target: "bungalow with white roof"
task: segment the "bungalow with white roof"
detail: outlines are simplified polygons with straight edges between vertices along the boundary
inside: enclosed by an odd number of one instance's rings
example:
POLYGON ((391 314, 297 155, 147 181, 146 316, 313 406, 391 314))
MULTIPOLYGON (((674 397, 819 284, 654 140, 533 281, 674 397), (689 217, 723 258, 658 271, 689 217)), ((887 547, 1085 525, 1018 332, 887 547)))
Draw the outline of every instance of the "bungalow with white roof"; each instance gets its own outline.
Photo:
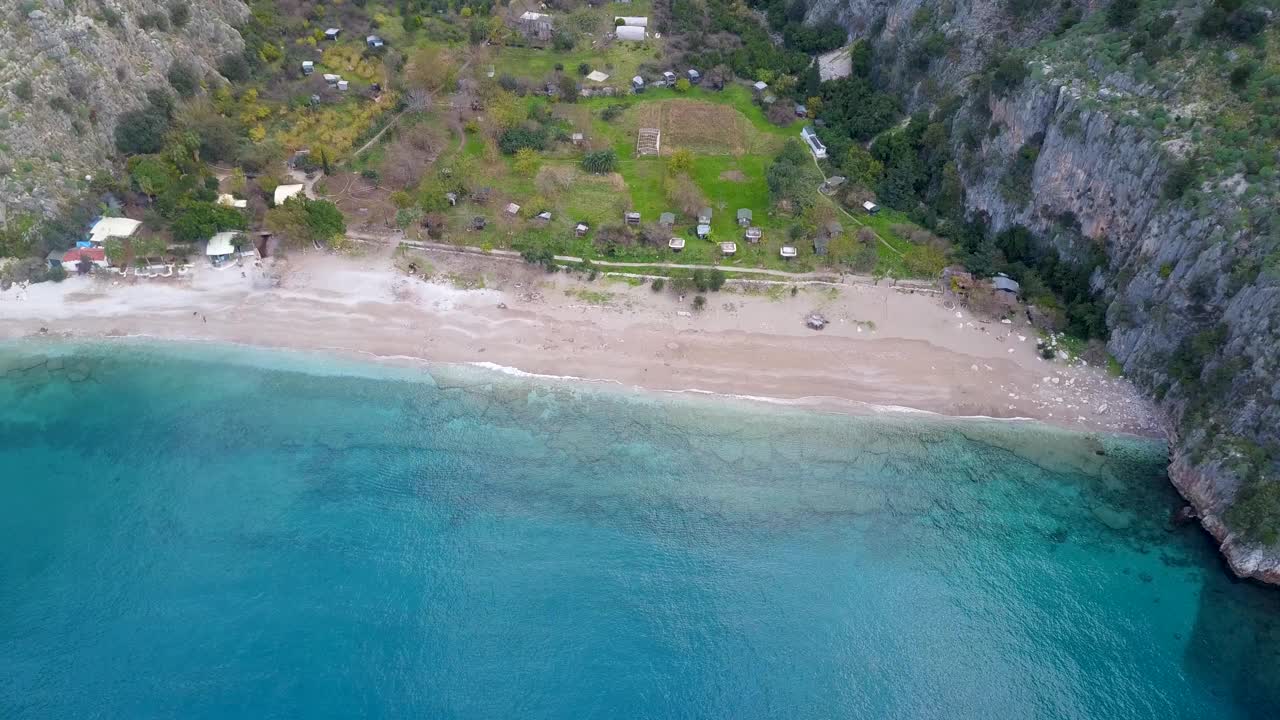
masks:
POLYGON ((326 40, 335 41, 337 40, 341 32, 341 28, 332 27, 324 30, 324 36, 326 40))
POLYGON ((233 241, 237 232, 220 232, 211 237, 207 242, 206 251, 206 256, 214 267, 220 267, 232 260, 236 253, 233 241))
POLYGON ((616 16, 614 20, 616 26, 636 27, 647 28, 648 24, 648 17, 620 16, 616 16))
POLYGON ((130 238, 141 225, 140 221, 122 217, 104 217, 97 221, 90 230, 89 242, 96 246, 100 246, 110 238, 130 238))
POLYGON ((218 205, 242 209, 247 207, 247 200, 235 198, 232 194, 220 194, 217 200, 218 205))
POLYGON ((816 159, 825 159, 827 156, 827 150, 811 126, 805 126, 801 132, 801 138, 809 147, 816 159))

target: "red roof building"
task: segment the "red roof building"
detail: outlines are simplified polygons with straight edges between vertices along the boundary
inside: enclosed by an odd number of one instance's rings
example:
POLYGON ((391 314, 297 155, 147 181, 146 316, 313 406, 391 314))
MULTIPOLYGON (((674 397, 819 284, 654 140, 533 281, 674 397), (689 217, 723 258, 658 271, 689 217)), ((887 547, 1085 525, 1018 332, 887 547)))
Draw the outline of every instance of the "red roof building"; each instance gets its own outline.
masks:
POLYGON ((86 257, 92 262, 101 264, 106 262, 105 251, 103 247, 81 248, 77 247, 69 250, 64 254, 62 261, 65 264, 70 264, 74 265, 80 261, 82 257, 86 257))

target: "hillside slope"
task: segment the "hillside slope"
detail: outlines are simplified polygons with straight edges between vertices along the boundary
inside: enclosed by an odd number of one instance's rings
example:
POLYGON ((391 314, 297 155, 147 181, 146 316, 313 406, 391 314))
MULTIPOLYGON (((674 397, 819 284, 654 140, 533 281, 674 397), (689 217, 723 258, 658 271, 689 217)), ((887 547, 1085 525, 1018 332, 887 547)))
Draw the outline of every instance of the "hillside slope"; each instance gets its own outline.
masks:
POLYGON ((102 171, 114 150, 112 137, 118 116, 143 105, 147 89, 170 87, 166 76, 175 58, 192 67, 205 82, 215 82, 217 59, 240 50, 244 44, 233 26, 249 13, 241 0, 202 0, 196 3, 153 0, 27 0, 7 4, 0 19, 0 162, 0 202, 10 214, 26 210, 52 213, 59 203, 83 187, 85 175, 102 171))
POLYGON ((1274 105, 1280 92, 1273 7, 1152 0, 1093 11, 1067 1, 1044 10, 1032 3, 989 0, 942 4, 917 0, 818 0, 807 16, 812 23, 835 17, 874 48, 874 74, 880 85, 946 125, 969 214, 984 217, 995 232, 1021 224, 1065 258, 1083 260, 1100 249, 1106 255, 1090 281, 1107 303, 1108 349, 1131 376, 1160 402, 1175 438, 1171 477, 1221 544, 1237 574, 1280 583, 1280 472, 1280 221, 1274 105), (1205 13, 1224 17, 1216 34, 1205 13))

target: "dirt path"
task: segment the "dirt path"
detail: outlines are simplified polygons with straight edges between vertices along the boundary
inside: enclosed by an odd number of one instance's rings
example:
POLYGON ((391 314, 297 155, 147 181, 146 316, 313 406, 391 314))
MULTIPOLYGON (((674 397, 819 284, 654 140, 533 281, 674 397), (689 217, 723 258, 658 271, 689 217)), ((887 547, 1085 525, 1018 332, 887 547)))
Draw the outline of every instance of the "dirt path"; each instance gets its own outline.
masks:
MULTIPOLYGON (((663 262, 627 262, 591 260, 592 266, 599 268, 637 269, 650 268, 704 270, 715 270, 782 279, 789 282, 818 282, 838 284, 854 283, 878 284, 877 279, 871 276, 853 275, 831 272, 791 272, 767 269, 663 262)), ((415 249, 446 253, 481 255, 501 259, 524 261, 519 252, 498 249, 488 250, 472 246, 459 246, 401 239, 398 243, 415 249)), ((382 245, 395 236, 348 232, 350 238, 382 245)), ((935 288, 932 283, 908 280, 894 280, 893 285, 924 290, 935 288)), ((555 255, 556 262, 575 264, 584 262, 583 258, 565 255, 555 255)))
MULTIPOLYGON (((904 257, 903 253, 899 251, 890 244, 874 229, 864 223, 855 216, 847 211, 837 202, 833 199, 832 204, 842 213, 860 227, 866 228, 886 247, 891 251, 900 257, 904 257)), ((810 153, 816 168, 823 177, 823 184, 825 184, 828 178, 823 171, 818 161, 817 157, 810 153)), ((819 185, 819 189, 815 191, 821 196, 826 197, 822 194, 820 189, 823 185, 819 185)))

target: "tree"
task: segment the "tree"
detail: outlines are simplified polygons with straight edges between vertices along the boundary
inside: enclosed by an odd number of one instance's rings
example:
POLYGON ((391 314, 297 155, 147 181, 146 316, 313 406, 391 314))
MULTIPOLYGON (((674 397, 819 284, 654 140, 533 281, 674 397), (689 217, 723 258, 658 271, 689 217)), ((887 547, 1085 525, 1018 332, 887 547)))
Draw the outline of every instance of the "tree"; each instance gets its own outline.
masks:
POLYGON ((580 76, 584 76, 588 75, 592 72, 592 68, 589 63, 583 62, 578 65, 577 71, 580 76))
POLYGON ((242 53, 231 53, 224 56, 218 63, 218 70, 220 74, 232 83, 243 83, 251 77, 251 67, 242 53))
POLYGON ((533 176, 537 171, 540 162, 537 152, 531 148, 524 147, 516 151, 513 163, 513 169, 517 174, 528 177, 533 176))
POLYGON ((120 116, 114 134, 116 146, 122 152, 128 154, 145 154, 159 152, 163 146, 165 133, 169 130, 169 118, 155 106, 127 112, 120 116))
POLYGON ((456 80, 456 68, 458 64, 447 51, 435 46, 427 46, 417 50, 410 59, 403 77, 407 89, 420 89, 432 94, 453 91, 456 80))
POLYGON ((198 89, 200 82, 198 74, 194 67, 187 63, 176 59, 168 68, 167 77, 169 83, 181 97, 192 97, 198 89))
POLYGON ((684 214, 694 216, 701 208, 706 206, 707 202, 699 187, 687 174, 681 174, 667 183, 667 200, 684 214))
POLYGON ((212 202, 188 200, 180 203, 171 226, 174 241, 187 243, 209 238, 218 232, 226 230, 238 230, 246 228, 245 216, 238 210, 212 202))
POLYGON ((1140 4, 1139 0, 1114 0, 1108 8, 1106 12, 1107 21, 1110 26, 1116 28, 1121 28, 1126 27, 1136 18, 1140 8, 1140 4))
POLYGON ((128 163, 130 178, 135 186, 143 193, 152 199, 168 190, 177 180, 177 176, 172 166, 156 155, 145 155, 131 158, 128 163))
POLYGON ((1006 55, 996 64, 992 72, 991 89, 999 97, 1005 97, 1020 86, 1029 73, 1026 63, 1019 57, 1015 55, 1006 55))
POLYGON ((405 107, 408 111, 417 112, 421 112, 429 109, 432 103, 432 96, 430 92, 423 88, 409 88, 404 95, 405 107))
POLYGON ((694 159, 694 154, 689 150, 685 148, 679 148, 672 153, 667 159, 666 168, 669 174, 673 175, 686 174, 692 170, 694 159))
POLYGON ((31 255, 39 226, 37 216, 33 214, 24 214, 8 218, 8 222, 0 226, 0 257, 22 258, 31 255))
POLYGON ((610 149, 589 153, 585 155, 582 161, 582 165, 583 169, 591 173, 598 174, 608 174, 615 170, 617 162, 617 157, 614 150, 610 149))
POLYGON ((335 238, 344 234, 346 230, 345 222, 341 211, 332 202, 321 200, 313 200, 299 196, 294 196, 279 206, 268 211, 265 220, 266 226, 273 232, 294 243, 317 243, 330 244, 335 238))
POLYGON ((123 239, 114 237, 106 239, 103 245, 106 258, 114 265, 122 265, 126 259, 126 248, 123 239))
POLYGON ((849 77, 821 84, 821 94, 824 122, 832 135, 848 137, 865 142, 892 125, 899 115, 899 104, 895 98, 874 89, 866 79, 861 77, 849 77))
POLYGON ((521 149, 526 148, 540 151, 545 149, 547 140, 545 130, 540 127, 535 128, 521 126, 509 128, 499 137, 499 148, 503 154, 513 155, 521 149))
POLYGON ((691 88, 691 82, 686 78, 681 77, 677 80, 674 86, 674 88, 677 92, 684 93, 688 92, 691 88))
POLYGON ((808 150, 798 140, 791 138, 785 143, 782 151, 766 172, 766 181, 775 204, 786 203, 796 210, 804 209, 813 204, 818 185, 822 182, 821 174, 809 158, 808 150))
POLYGON ((859 145, 850 145, 842 166, 843 170, 850 180, 869 187, 874 186, 879 180, 884 171, 884 166, 865 149, 859 145))
POLYGON ((577 82, 569 75, 561 75, 558 81, 560 100, 569 103, 576 103, 579 95, 579 90, 577 82))

